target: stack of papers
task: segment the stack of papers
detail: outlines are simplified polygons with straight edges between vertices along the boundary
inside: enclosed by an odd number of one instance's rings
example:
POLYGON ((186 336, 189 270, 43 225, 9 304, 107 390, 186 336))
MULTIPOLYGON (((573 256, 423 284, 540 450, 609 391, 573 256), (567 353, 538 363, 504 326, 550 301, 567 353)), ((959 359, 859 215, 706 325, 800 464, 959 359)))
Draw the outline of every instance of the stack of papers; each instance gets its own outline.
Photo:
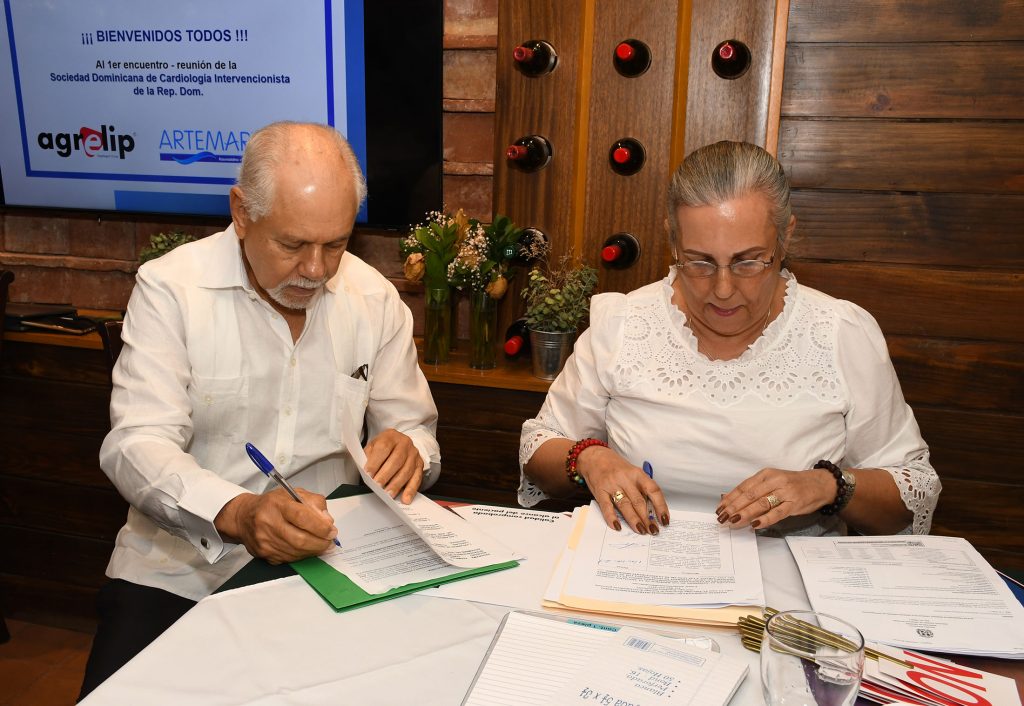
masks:
POLYGON ((868 643, 873 648, 890 659, 866 660, 859 697, 883 704, 898 702, 927 706, 960 706, 966 704, 997 704, 1001 706, 1020 706, 1021 702, 1015 681, 1010 678, 959 665, 946 660, 903 649, 886 647, 868 643))
POLYGON ((578 508, 574 515, 576 522, 545 595, 545 607, 563 607, 592 612, 710 625, 735 625, 740 617, 750 612, 749 606, 764 605, 764 595, 755 534, 750 528, 736 530, 721 526, 713 514, 672 510, 672 521, 655 536, 637 534, 627 527, 618 532, 607 526, 595 502, 588 507, 578 508))
POLYGON ((1024 608, 984 558, 964 538, 933 536, 905 535, 885 537, 790 537, 786 539, 800 571, 813 610, 837 616, 857 626, 866 639, 895 646, 947 653, 1024 659, 1024 608))
POLYGON ((509 706, 529 703, 556 706, 597 703, 651 706, 685 703, 697 706, 720 706, 728 702, 747 673, 746 664, 712 650, 714 643, 706 638, 690 638, 574 619, 513 611, 504 619, 463 702, 464 706, 509 706))

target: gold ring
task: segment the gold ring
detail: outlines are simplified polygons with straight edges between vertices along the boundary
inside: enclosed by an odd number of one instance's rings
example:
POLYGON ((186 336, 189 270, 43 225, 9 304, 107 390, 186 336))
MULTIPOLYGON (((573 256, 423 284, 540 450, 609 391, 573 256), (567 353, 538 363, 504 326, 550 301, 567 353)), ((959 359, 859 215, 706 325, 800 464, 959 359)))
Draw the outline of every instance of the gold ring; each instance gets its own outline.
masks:
POLYGON ((780 500, 775 494, 770 494, 764 497, 769 507, 769 511, 772 510, 782 503, 780 500))
POLYGON ((618 504, 625 496, 623 492, 620 490, 615 492, 612 496, 613 503, 618 504))

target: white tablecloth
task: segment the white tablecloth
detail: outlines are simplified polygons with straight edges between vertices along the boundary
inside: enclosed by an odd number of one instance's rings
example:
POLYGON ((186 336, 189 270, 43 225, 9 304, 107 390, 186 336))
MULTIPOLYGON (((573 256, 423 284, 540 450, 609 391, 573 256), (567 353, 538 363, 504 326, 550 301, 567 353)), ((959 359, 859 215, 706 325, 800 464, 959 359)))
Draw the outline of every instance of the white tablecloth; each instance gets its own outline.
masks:
MULTIPOLYGON (((254 705, 375 704, 387 705, 450 706, 460 704, 500 621, 510 608, 482 603, 430 597, 415 594, 342 613, 336 613, 297 576, 230 591, 204 599, 158 639, 83 701, 84 705, 125 704, 182 706, 250 704, 254 705)), ((767 604, 779 609, 809 608, 800 577, 784 540, 758 538, 767 604)), ((664 627, 711 635, 724 652, 749 663, 749 672, 731 704, 743 705, 762 704, 757 655, 744 649, 735 630, 669 625, 664 627)))

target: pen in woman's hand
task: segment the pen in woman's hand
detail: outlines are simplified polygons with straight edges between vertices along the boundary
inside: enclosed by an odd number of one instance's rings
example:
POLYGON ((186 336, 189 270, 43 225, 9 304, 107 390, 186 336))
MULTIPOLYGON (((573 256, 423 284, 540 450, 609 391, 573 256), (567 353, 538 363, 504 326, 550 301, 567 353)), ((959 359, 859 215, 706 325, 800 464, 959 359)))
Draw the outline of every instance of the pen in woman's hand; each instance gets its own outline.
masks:
MULTIPOLYGON (((642 465, 642 470, 649 478, 653 480, 653 467, 649 462, 645 460, 642 465)), ((656 517, 654 512, 653 505, 649 497, 647 499, 647 505, 648 517, 650 521, 655 521, 656 517)))
MULTIPOLYGON (((246 443, 245 447, 248 455, 259 470, 272 479, 281 487, 297 502, 304 504, 301 498, 267 458, 251 443, 246 443)), ((333 541, 338 548, 342 548, 339 540, 335 537, 333 541)))

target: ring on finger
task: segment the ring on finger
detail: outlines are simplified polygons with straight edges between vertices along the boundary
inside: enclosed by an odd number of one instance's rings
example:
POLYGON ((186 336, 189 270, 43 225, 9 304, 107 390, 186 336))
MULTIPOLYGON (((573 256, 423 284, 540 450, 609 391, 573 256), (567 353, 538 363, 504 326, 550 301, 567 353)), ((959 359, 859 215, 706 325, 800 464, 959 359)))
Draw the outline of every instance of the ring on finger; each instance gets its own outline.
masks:
POLYGON ((618 490, 612 495, 612 499, 613 503, 618 504, 625 497, 624 493, 620 490, 618 490))
POLYGON ((781 504, 781 500, 774 494, 770 494, 764 497, 764 499, 768 505, 769 511, 774 509, 781 504))

